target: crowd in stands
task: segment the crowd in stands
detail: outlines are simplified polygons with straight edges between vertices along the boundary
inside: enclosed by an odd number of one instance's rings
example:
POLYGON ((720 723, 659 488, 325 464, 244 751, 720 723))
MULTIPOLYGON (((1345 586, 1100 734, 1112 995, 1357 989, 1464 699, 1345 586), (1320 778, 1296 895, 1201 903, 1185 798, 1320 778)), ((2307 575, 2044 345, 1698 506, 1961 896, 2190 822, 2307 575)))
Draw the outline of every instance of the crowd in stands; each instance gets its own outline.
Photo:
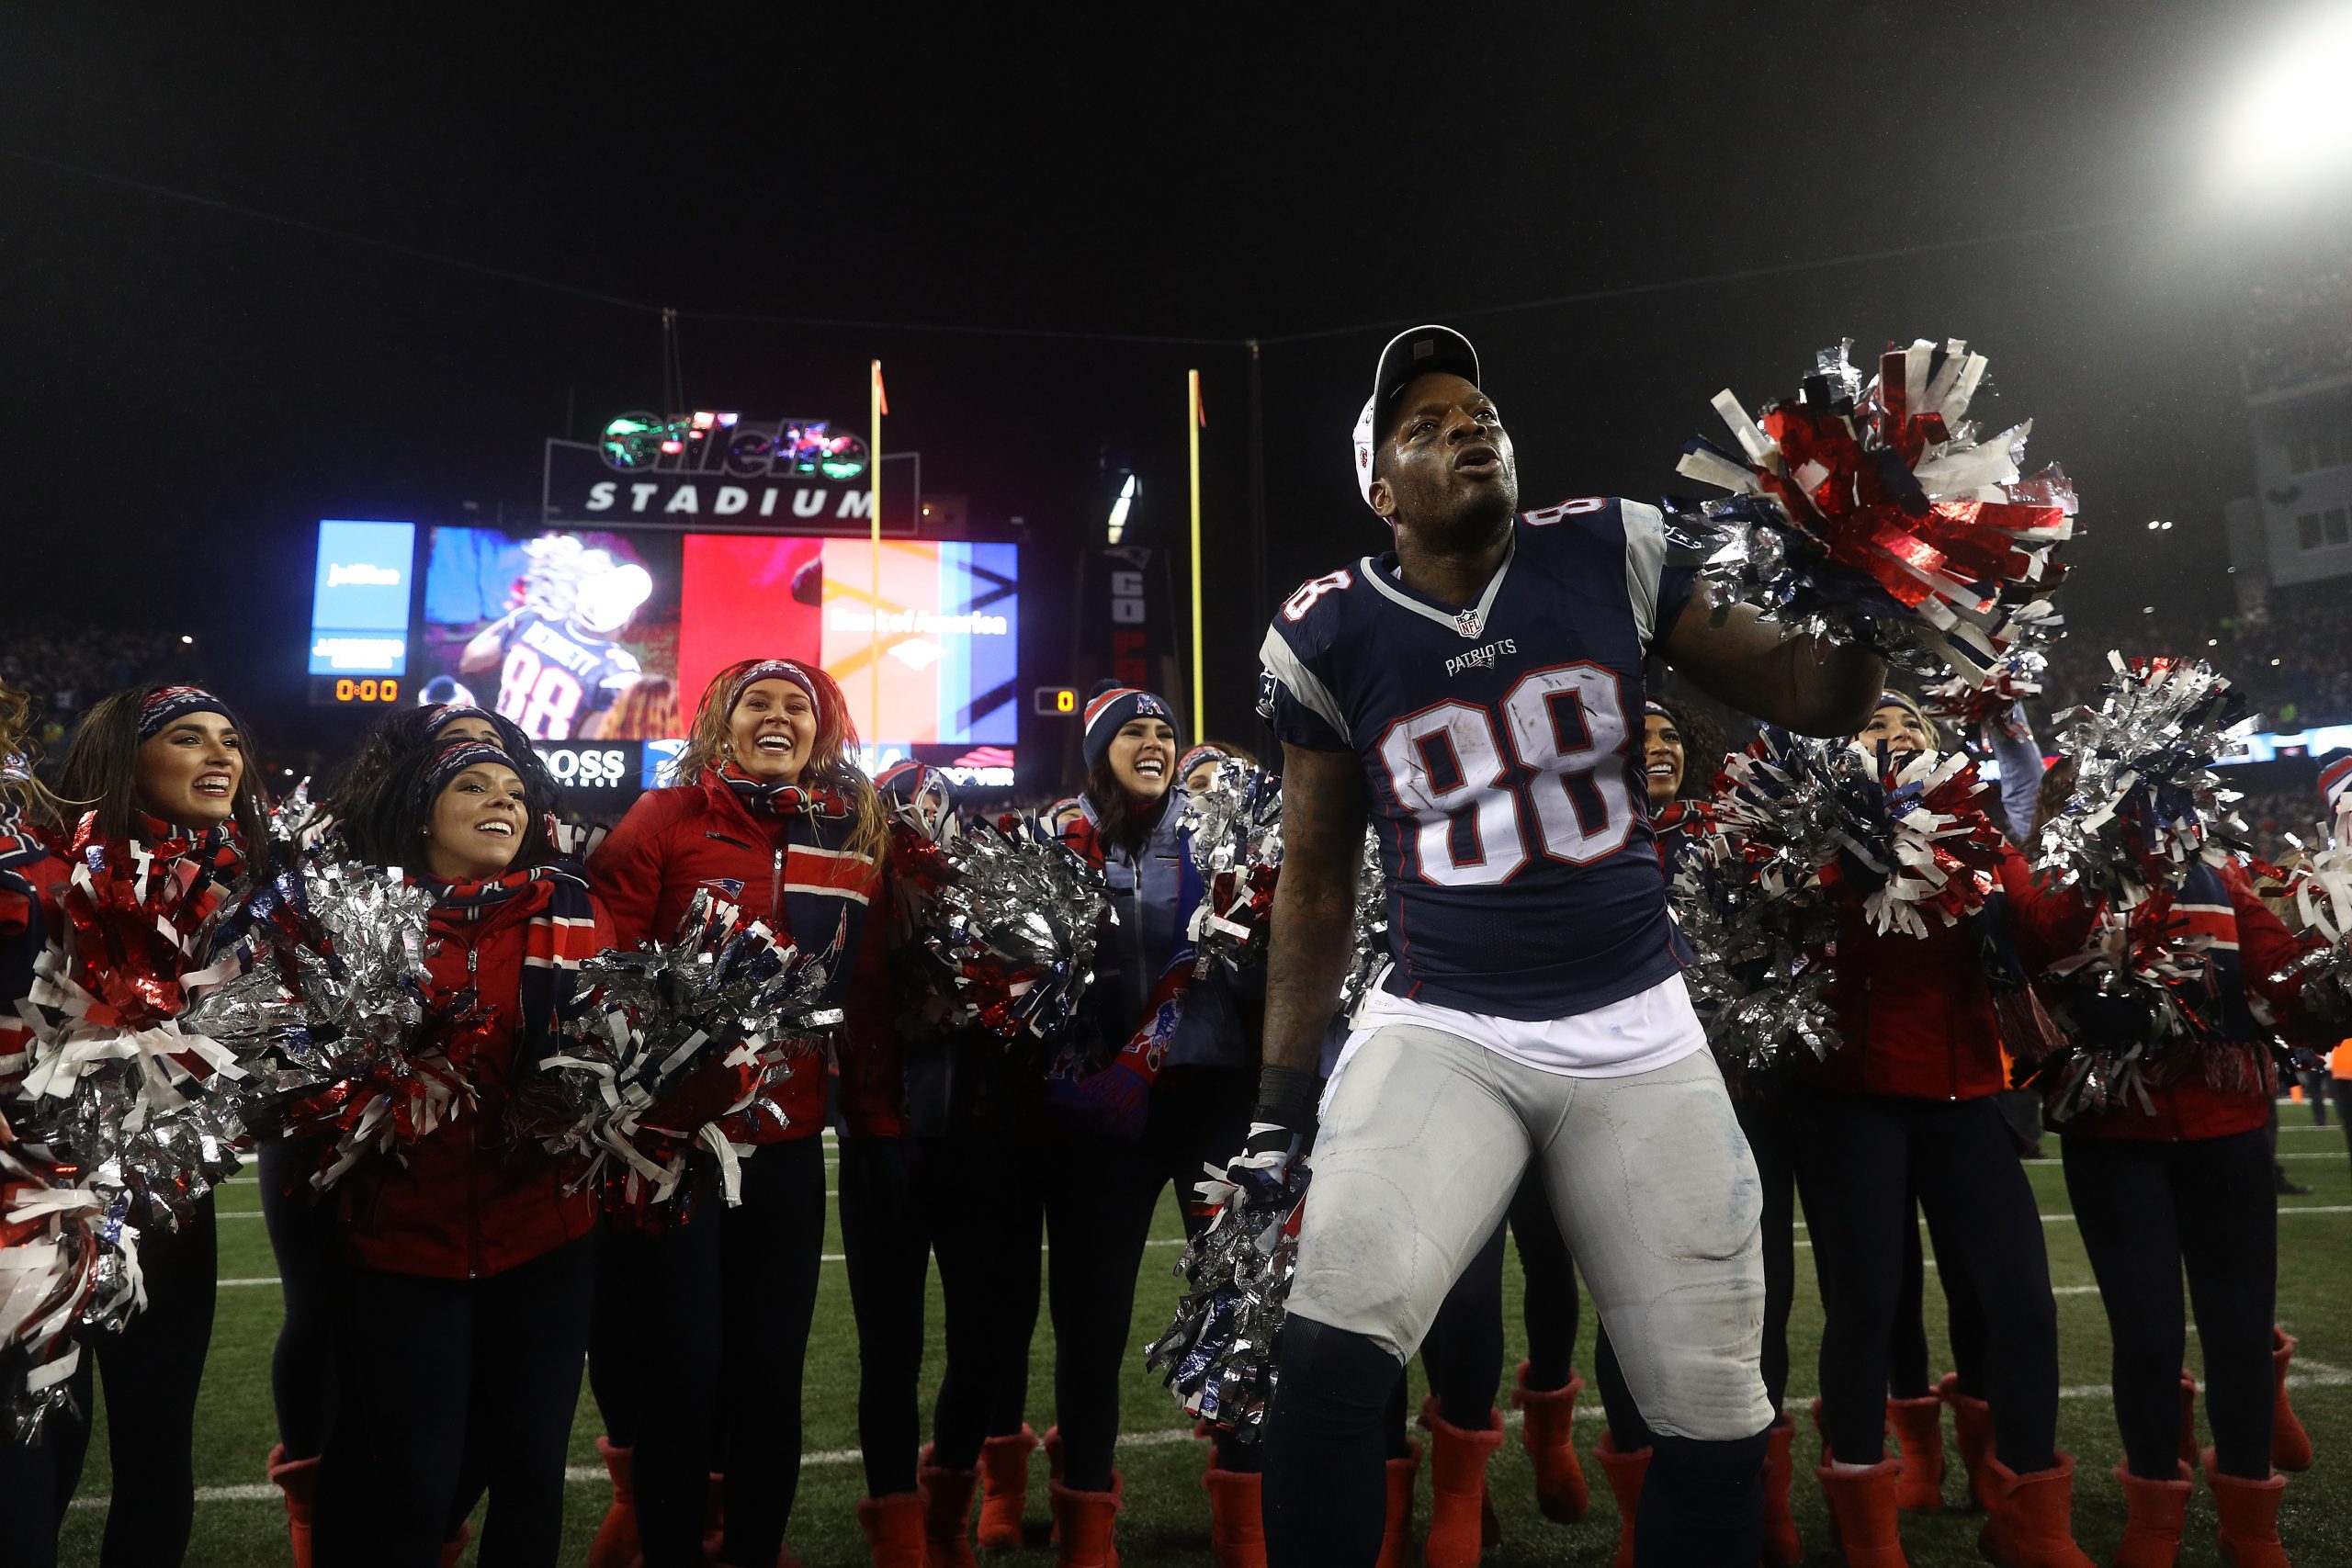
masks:
POLYGON ((145 680, 190 676, 197 661, 197 648, 173 633, 141 627, 96 626, 75 617, 12 614, 0 632, 0 681, 32 696, 40 716, 40 739, 53 747, 85 709, 109 692, 145 680))

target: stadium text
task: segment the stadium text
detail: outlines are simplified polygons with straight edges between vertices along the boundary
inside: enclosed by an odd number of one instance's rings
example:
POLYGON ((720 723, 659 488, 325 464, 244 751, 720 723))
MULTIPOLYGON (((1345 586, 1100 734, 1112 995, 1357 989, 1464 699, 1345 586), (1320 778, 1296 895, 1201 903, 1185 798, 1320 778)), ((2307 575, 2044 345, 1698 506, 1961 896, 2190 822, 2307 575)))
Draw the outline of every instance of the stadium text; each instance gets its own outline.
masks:
MULTIPOLYGON (((626 511, 633 515, 701 515, 702 491, 693 482, 635 481, 598 481, 590 487, 585 511, 608 513, 619 506, 621 490, 629 491, 626 511), (667 490, 667 497, 657 507, 653 498, 667 490)), ((720 484, 712 493, 711 513, 716 515, 797 516, 805 518, 824 515, 831 492, 829 489, 795 486, 761 486, 755 511, 752 487, 720 484), (789 496, 789 505, 779 511, 780 501, 789 496)), ((842 519, 871 517, 873 499, 870 489, 843 489, 831 516, 842 519)))

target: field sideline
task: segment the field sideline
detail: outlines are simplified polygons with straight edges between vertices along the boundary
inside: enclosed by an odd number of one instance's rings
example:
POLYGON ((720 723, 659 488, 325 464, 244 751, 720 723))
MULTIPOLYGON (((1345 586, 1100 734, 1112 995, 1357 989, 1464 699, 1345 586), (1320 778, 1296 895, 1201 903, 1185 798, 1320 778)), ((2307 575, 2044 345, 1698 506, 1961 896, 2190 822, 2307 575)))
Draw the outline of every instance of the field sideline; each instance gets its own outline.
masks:
MULTIPOLYGON (((2301 1104, 2281 1106, 2286 1168, 2314 1194, 2281 1200, 2279 1317, 2301 1341, 2292 1397, 2318 1449, 2317 1467, 2290 1483, 2281 1535, 2302 1568, 2352 1562, 2352 1173, 2340 1128, 2314 1129, 2301 1104)), ((189 1562, 198 1568, 286 1563, 283 1514, 262 1472, 273 1432, 267 1367, 280 1309, 255 1188, 248 1179, 222 1193, 220 1304, 198 1423, 197 1470, 201 1493, 189 1562)), ((1208 1563, 1207 1506, 1198 1482, 1205 1452, 1139 1357, 1139 1346, 1167 1322, 1177 1291, 1169 1271, 1181 1234, 1172 1202, 1163 1201, 1140 1291, 1120 1451, 1129 1503, 1121 1519, 1121 1560, 1135 1568, 1208 1563)), ((2120 1455, 2109 1402, 2105 1325, 2054 1157, 2028 1166, 2045 1219, 2062 1336, 2061 1446, 2078 1455, 2077 1534, 2086 1551, 2104 1562, 2121 1532, 2122 1503, 2109 1471, 2120 1455)), ((847 1568, 868 1560, 853 1512, 863 1489, 854 1412, 856 1353, 836 1217, 830 1220, 816 1337, 808 1358, 805 1467, 790 1543, 807 1568, 847 1568)), ((1506 1538, 1486 1564, 1609 1564, 1614 1550, 1616 1514, 1590 1451, 1600 1434, 1598 1397, 1588 1394, 1577 1414, 1594 1497, 1590 1517, 1576 1527, 1553 1525, 1535 1512, 1530 1465, 1515 1441, 1506 1446, 1489 1472, 1506 1538)), ((566 1563, 580 1563, 609 1495, 594 1445, 601 1427, 584 1387, 572 1437, 573 1483, 568 1492, 566 1563)), ((1976 1516, 1956 1513, 1905 1522, 1905 1547, 1916 1568, 1975 1563, 1976 1516)), ((96 1562, 103 1499, 113 1490, 101 1433, 64 1532, 64 1562, 96 1562)), ((1792 1336, 1792 1406, 1810 1397, 1820 1325, 1818 1296, 1801 1258, 1792 1336)), ((1797 1508, 1811 1562, 1837 1563, 1811 1469, 1819 1449, 1801 1419, 1797 1508)), ((1031 1419, 1041 1430, 1050 1421, 1050 1326, 1042 1323, 1033 1350, 1031 1419)), ((1045 1480, 1042 1457, 1033 1470, 1031 1550, 1000 1559, 1011 1568, 1051 1563, 1044 1535, 1045 1480)), ((2215 1563, 2211 1501, 2199 1489, 2183 1564, 2215 1563)), ((1516 1267, 1509 1271, 1507 1338, 1515 1360, 1522 1347, 1516 1267)), ((1928 1310, 1938 1370, 1944 1366, 1941 1295, 1930 1289, 1928 1310)), ((933 1283, 925 1386, 935 1382, 941 1329, 933 1283)), ((1577 1364, 1586 1371, 1593 1330, 1588 1303, 1577 1364)), ((1965 1495, 1955 1456, 1945 1495, 1965 1495)), ((432 1375, 412 1359, 406 1375, 432 1375)), ((1427 1475, 1418 1517, 1427 1518, 1427 1475)), ((2188 1363, 2201 1360, 2192 1333, 2188 1363)))

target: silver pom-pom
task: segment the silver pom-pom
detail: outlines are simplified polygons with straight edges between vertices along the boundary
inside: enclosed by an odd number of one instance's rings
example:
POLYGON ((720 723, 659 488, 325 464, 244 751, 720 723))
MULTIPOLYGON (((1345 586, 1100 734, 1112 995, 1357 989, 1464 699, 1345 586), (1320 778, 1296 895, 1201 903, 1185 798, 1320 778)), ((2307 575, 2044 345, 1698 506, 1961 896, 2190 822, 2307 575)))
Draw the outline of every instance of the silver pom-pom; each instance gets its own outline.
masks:
POLYGON ((1093 976, 1098 933, 1114 917, 1101 873, 1032 818, 1022 818, 1006 829, 978 820, 940 844, 941 875, 928 908, 916 915, 920 942, 938 965, 934 981, 945 1015, 939 1022, 949 1029, 978 1023, 1009 1043, 1024 1037, 1055 1040, 1068 1028, 1093 976))
POLYGON ((1204 887, 1190 930, 1202 973, 1221 957, 1239 967, 1262 958, 1283 852, 1281 782, 1250 762, 1227 757, 1217 761, 1205 787, 1184 795, 1182 822, 1204 887))
POLYGON ((2176 887, 2199 859, 2218 865, 2243 844, 2244 827, 2231 808, 2238 795, 2222 787, 2212 767, 2217 758, 2238 754, 2254 722, 2229 682, 2202 660, 2132 660, 2110 651, 2111 677, 2103 687, 2098 707, 2078 707, 2063 717, 2059 750, 2076 769, 2073 790, 2063 808, 2043 828, 2037 867, 2056 886, 2114 898, 2128 908, 2159 888, 2176 887))
POLYGON ((715 1159, 726 1202, 737 1202, 740 1147, 729 1139, 729 1127, 781 1129, 789 1122, 777 1094, 798 1070, 821 1070, 822 1037, 842 1022, 843 1013, 822 999, 839 954, 806 953, 709 889, 690 903, 673 940, 633 952, 608 950, 582 963, 577 984, 586 1001, 563 1026, 564 1048, 517 1086, 510 1120, 519 1135, 584 1162, 573 1188, 596 1183, 608 1208, 640 1211, 671 1201, 698 1148, 715 1159))
POLYGON ((1189 1242, 1175 1269, 1186 1282, 1171 1325, 1146 1349, 1147 1365, 1160 1372, 1188 1413, 1249 1442, 1261 1436, 1276 1386, 1275 1348, 1295 1266, 1298 1224, 1310 1177, 1306 1160, 1294 1158, 1270 1168, 1238 1163, 1228 1170, 1204 1167, 1208 1177, 1195 1190, 1216 1211, 1207 1226, 1189 1242))
POLYGON ((1383 859, 1376 833, 1368 828, 1358 863, 1358 876, 1350 966, 1342 980, 1340 1016, 1351 1018, 1363 998, 1373 988, 1390 961, 1386 886, 1383 859))

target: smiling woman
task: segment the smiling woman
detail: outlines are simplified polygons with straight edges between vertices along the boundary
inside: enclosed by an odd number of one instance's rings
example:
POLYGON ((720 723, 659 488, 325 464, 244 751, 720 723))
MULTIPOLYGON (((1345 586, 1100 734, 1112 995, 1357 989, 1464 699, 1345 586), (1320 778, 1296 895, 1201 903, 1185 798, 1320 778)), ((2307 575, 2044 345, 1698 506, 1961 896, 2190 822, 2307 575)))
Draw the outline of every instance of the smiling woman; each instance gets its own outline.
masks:
MULTIPOLYGON (((58 1510, 74 1489, 87 1437, 92 1359, 101 1371, 116 1495, 136 1503, 107 1513, 103 1560, 177 1564, 185 1553, 194 1510, 193 1418, 213 1319, 217 1248, 213 1198, 206 1192, 174 1224, 162 1222, 140 1201, 128 1216, 138 1227, 146 1305, 119 1333, 99 1335, 74 1376, 74 1411, 51 1418, 39 1443, 6 1446, 0 1473, 0 1561, 52 1562, 58 1510)), ((57 782, 52 827, 81 860, 145 865, 145 886, 161 887, 183 874, 235 885, 243 876, 245 853, 266 854, 263 796, 248 755, 251 739, 221 699, 192 685, 145 685, 117 693, 91 709, 66 751, 57 782)), ((96 995, 175 976, 107 973, 112 956, 95 944, 74 957, 77 983, 96 995)), ((53 861, 28 868, 44 925, 61 926, 63 867, 53 861)))
MULTIPOLYGON (((340 1362, 333 1419, 313 1483, 318 1561, 435 1562, 465 1539, 467 1515, 486 1490, 492 1550, 523 1562, 553 1562, 560 1537, 564 1452, 587 1344, 594 1198, 576 1190, 578 1169, 506 1133, 505 1108, 522 1078, 558 1048, 560 1028, 577 1004, 572 980, 579 963, 601 947, 604 921, 577 872, 553 861, 543 801, 501 746, 448 726, 458 737, 404 757, 345 830, 356 859, 401 868, 434 897, 425 942, 425 1015, 411 1050, 437 1050, 469 1091, 464 1111, 405 1144, 401 1157, 365 1160, 339 1185, 335 1238, 351 1288, 336 1294, 332 1335, 340 1362), (390 1343, 432 1343, 450 1373, 445 1380, 387 1375, 373 1348, 390 1343), (462 1477, 447 1456, 479 1454, 462 1477)), ((281 1482, 292 1505, 303 1489, 281 1482)))

